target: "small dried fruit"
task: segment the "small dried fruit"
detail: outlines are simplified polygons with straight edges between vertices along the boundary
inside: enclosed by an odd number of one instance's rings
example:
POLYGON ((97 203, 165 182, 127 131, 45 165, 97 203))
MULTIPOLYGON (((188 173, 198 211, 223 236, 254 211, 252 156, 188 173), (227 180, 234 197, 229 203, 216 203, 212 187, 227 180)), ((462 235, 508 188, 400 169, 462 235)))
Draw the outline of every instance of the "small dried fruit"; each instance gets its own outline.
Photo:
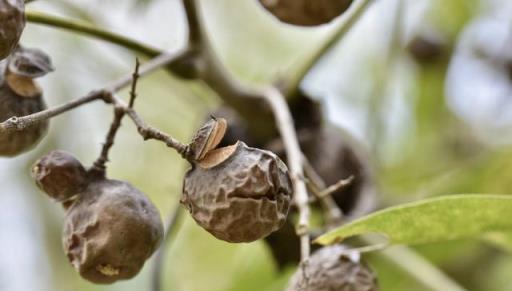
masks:
MULTIPOLYGON (((12 117, 19 117, 35 113, 46 109, 41 88, 36 83, 33 79, 41 76, 52 70, 51 61, 47 55, 41 51, 36 49, 28 49, 19 47, 8 59, 2 62, 0 70, 0 123, 12 117)), ((46 132, 48 125, 47 120, 28 127, 20 131, 0 132, 0 156, 14 156, 29 150, 37 144, 46 132)))
POLYGON ((35 163, 32 169, 32 175, 36 182, 37 186, 52 198, 61 202, 69 199, 84 190, 87 184, 87 172, 81 163, 73 156, 66 152, 57 150, 51 152, 40 159, 35 163))
POLYGON ((263 7, 283 22, 296 25, 305 26, 315 26, 327 23, 344 13, 349 8, 353 1, 354 0, 259 0, 263 7))
POLYGON ((212 118, 204 124, 196 133, 192 140, 190 145, 190 149, 193 154, 193 159, 196 161, 203 159, 208 152, 214 149, 221 141, 226 131, 227 125, 226 120, 222 118, 212 118))
POLYGON ((78 197, 68 209, 63 234, 63 246, 69 260, 82 277, 94 283, 107 284, 120 280, 131 278, 138 274, 145 262, 156 250, 163 236, 163 226, 157 209, 145 195, 126 182, 99 178, 90 182, 88 186, 78 197))
POLYGON ((24 0, 0 0, 0 60, 5 59, 15 48, 18 43, 25 26, 24 0))
POLYGON ((305 269, 299 268, 292 277, 286 290, 289 291, 329 291, 333 290, 340 291, 375 291, 379 290, 376 277, 372 271, 364 264, 357 260, 352 259, 344 253, 345 249, 341 246, 328 246, 317 251, 310 257, 309 262, 305 269))
POLYGON ((181 202, 185 205, 197 223, 217 238, 230 242, 251 242, 266 236, 279 228, 284 224, 289 210, 292 190, 291 181, 286 166, 276 155, 268 151, 248 147, 244 142, 239 142, 234 145, 210 151, 187 172, 184 182, 183 189, 184 194, 181 202))

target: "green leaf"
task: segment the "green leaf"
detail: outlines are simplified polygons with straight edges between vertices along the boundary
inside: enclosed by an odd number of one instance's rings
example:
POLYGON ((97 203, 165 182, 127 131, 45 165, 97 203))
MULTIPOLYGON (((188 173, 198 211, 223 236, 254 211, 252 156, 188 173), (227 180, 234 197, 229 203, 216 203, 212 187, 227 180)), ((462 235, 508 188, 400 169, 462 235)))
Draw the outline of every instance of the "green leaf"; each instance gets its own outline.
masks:
POLYGON ((369 233, 378 233, 387 236, 390 244, 404 244, 411 245, 444 241, 493 234, 503 234, 508 237, 512 232, 512 195, 488 195, 466 194, 440 197, 402 205, 382 210, 344 225, 318 238, 315 242, 326 245, 334 243, 348 237, 369 233))

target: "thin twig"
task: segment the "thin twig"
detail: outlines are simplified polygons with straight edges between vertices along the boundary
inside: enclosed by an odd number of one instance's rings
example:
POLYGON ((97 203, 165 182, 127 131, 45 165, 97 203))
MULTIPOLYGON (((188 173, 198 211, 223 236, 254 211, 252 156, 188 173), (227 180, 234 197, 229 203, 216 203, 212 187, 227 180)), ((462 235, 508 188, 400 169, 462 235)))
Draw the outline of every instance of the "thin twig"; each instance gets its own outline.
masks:
POLYGON ((106 167, 106 163, 109 161, 108 154, 114 143, 117 132, 120 128, 122 119, 125 115, 123 109, 115 107, 114 110, 114 117, 107 135, 105 143, 103 145, 100 155, 97 160, 93 164, 91 170, 100 175, 103 176, 105 175, 106 167))
POLYGON ((353 182, 354 178, 354 176, 350 176, 350 177, 340 180, 336 183, 326 188, 319 193, 319 198, 322 199, 326 197, 330 196, 334 193, 348 186, 353 182))
POLYGON ((71 101, 53 108, 45 110, 29 115, 21 117, 12 117, 5 121, 0 124, 0 133, 4 132, 15 131, 20 131, 37 123, 51 118, 78 107, 91 102, 98 100, 103 99, 104 92, 100 90, 101 91, 94 91, 80 98, 71 101))
POLYGON ((294 190, 294 201, 299 213, 299 217, 297 225, 297 233, 300 238, 301 246, 301 263, 306 263, 310 253, 310 239, 309 235, 310 219, 310 212, 308 200, 308 195, 306 185, 303 178, 303 163, 304 161, 294 126, 293 120, 287 104, 281 92, 273 87, 266 89, 263 95, 270 106, 275 117, 278 128, 285 147, 294 190))
POLYGON ((308 186, 310 187, 310 191, 315 195, 320 202, 323 208, 326 221, 327 227, 330 228, 340 225, 343 221, 343 213, 334 200, 331 195, 322 196, 322 191, 327 188, 324 182, 314 169, 307 158, 303 156, 303 162, 305 174, 309 181, 308 186))
POLYGON ((166 232, 164 238, 160 247, 155 256, 151 283, 152 285, 152 291, 162 291, 162 276, 164 268, 164 261, 166 256, 167 250, 171 241, 170 239, 178 230, 180 217, 182 212, 182 208, 180 203, 178 202, 175 206, 172 213, 169 217, 169 220, 166 227, 166 232))
POLYGON ((138 78, 140 77, 139 70, 140 66, 140 62, 138 58, 136 58, 135 70, 134 71, 132 75, 132 84, 130 92, 130 98, 128 107, 131 108, 135 107, 134 106, 134 103, 137 96, 137 92, 136 91, 138 78))
MULTIPOLYGON (((128 74, 102 89, 93 91, 84 96, 55 107, 48 109, 29 115, 21 117, 13 117, 1 123, 0 124, 0 132, 20 131, 39 122, 49 119, 78 107, 96 100, 103 100, 107 102, 111 102, 111 95, 130 85, 131 81, 132 75, 128 74)), ((146 75, 164 66, 175 59, 176 54, 163 54, 141 66, 139 75, 143 76, 146 75)))
POLYGON ((51 15, 43 12, 35 11, 26 11, 26 18, 28 22, 42 24, 61 28, 101 39, 109 42, 114 43, 131 50, 141 53, 150 58, 158 56, 161 52, 160 50, 125 36, 111 32, 82 21, 51 15))
POLYGON ((122 100, 115 96, 113 96, 113 101, 123 107, 126 113, 132 120, 136 126, 139 133, 143 138, 144 140, 148 140, 152 139, 160 141, 164 143, 169 147, 174 149, 185 159, 189 160, 189 149, 187 145, 182 143, 168 134, 167 134, 156 128, 148 125, 138 114, 136 111, 126 106, 126 104, 122 100))
MULTIPOLYGON (((109 160, 108 155, 110 150, 114 144, 116 135, 121 125, 122 120, 126 112, 122 108, 115 106, 114 109, 114 117, 112 122, 100 155, 93 165, 91 170, 103 176, 105 175, 106 168, 106 164, 109 160)), ((130 99, 129 108, 133 108, 133 103, 136 96, 136 89, 137 83, 139 76, 139 68, 140 64, 137 58, 136 61, 134 72, 132 76, 132 85, 130 93, 130 99)))

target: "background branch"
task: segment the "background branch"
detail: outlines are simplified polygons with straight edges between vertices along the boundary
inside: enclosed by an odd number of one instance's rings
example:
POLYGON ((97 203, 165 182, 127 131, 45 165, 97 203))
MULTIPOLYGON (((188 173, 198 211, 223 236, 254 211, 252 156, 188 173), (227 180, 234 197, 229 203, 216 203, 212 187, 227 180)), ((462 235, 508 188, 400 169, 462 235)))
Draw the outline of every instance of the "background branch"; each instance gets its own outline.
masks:
POLYGON ((306 58, 306 60, 296 72, 290 73, 288 77, 284 82, 284 94, 288 98, 297 94, 300 85, 306 76, 328 51, 334 47, 353 27, 374 0, 356 0, 342 17, 342 19, 338 26, 332 33, 315 51, 312 55, 306 58))
POLYGON ((305 263, 309 257, 310 251, 309 223, 310 219, 310 215, 309 202, 307 190, 304 180, 303 167, 303 155, 298 140, 294 126, 293 120, 287 104, 282 94, 275 87, 269 87, 263 95, 270 106, 275 117, 276 121, 287 155, 289 168, 294 190, 294 201, 299 213, 299 217, 297 225, 297 233, 300 238, 301 248, 301 263, 305 263))
POLYGON ((116 33, 107 31, 103 29, 82 21, 56 16, 41 12, 28 10, 25 14, 28 22, 47 25, 60 28, 93 37, 119 45, 123 47, 142 54, 148 57, 155 57, 161 53, 161 51, 157 49, 133 39, 116 33))

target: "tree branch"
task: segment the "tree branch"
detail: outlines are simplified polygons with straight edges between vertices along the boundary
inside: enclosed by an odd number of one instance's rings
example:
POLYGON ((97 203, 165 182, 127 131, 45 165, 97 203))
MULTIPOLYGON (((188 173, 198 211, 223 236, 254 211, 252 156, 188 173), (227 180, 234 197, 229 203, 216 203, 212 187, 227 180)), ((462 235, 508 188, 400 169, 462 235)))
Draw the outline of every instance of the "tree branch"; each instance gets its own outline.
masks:
MULTIPOLYGON (((132 76, 130 74, 120 78, 116 81, 102 89, 93 91, 86 95, 61 105, 29 115, 21 117, 13 117, 1 123, 0 124, 0 132, 11 131, 21 131, 34 124, 46 120, 93 101, 99 100, 103 100, 107 102, 111 102, 111 95, 130 85, 132 76)), ((148 74, 166 65, 174 60, 177 54, 162 54, 140 67, 140 75, 143 76, 148 74)))
POLYGON ((26 18, 28 22, 47 25, 64 29, 101 39, 121 46, 144 55, 151 58, 160 55, 161 51, 153 47, 144 44, 138 41, 122 35, 117 34, 113 32, 107 31, 93 25, 84 22, 57 16, 50 15, 43 12, 35 11, 26 11, 26 18))
POLYGON ((189 44, 197 44, 201 43, 204 38, 203 29, 201 22, 201 19, 199 15, 200 11, 198 10, 196 0, 183 0, 184 11, 186 11, 186 15, 188 24, 189 34, 189 44))
POLYGON ((309 181, 308 186, 310 186, 311 192, 316 196, 323 208, 326 222, 328 228, 339 226, 343 221, 343 213, 334 200, 331 195, 322 196, 322 192, 327 188, 322 178, 319 176, 305 156, 303 156, 304 164, 304 169, 306 176, 309 181))
POLYGON ((294 96, 297 92, 300 85, 306 76, 327 52, 331 49, 348 33, 361 17, 363 14, 374 0, 356 0, 344 15, 344 18, 337 28, 333 32, 300 67, 295 73, 291 73, 284 83, 284 96, 289 97, 294 96))
POLYGON ((306 263, 310 253, 310 239, 309 235, 310 219, 309 199, 306 186, 304 181, 303 166, 304 161, 294 126, 294 123, 288 105, 280 91, 273 87, 265 89, 263 96, 270 106, 275 117, 278 129, 282 138, 287 155, 289 168, 294 190, 294 201, 299 213, 299 217, 297 225, 297 233, 300 238, 301 248, 301 263, 306 263))
MULTIPOLYGON (((108 155, 110 150, 114 144, 115 138, 118 131, 121 125, 122 120, 125 115, 125 111, 121 108, 116 106, 114 108, 114 117, 108 133, 100 155, 98 159, 94 163, 91 170, 102 176, 106 175, 105 174, 106 168, 106 164, 109 160, 108 155)), ((135 69, 132 78, 132 85, 130 93, 130 99, 129 108, 133 108, 134 100, 136 96, 136 89, 137 83, 139 76, 139 70, 140 64, 138 59, 136 59, 135 69)))

